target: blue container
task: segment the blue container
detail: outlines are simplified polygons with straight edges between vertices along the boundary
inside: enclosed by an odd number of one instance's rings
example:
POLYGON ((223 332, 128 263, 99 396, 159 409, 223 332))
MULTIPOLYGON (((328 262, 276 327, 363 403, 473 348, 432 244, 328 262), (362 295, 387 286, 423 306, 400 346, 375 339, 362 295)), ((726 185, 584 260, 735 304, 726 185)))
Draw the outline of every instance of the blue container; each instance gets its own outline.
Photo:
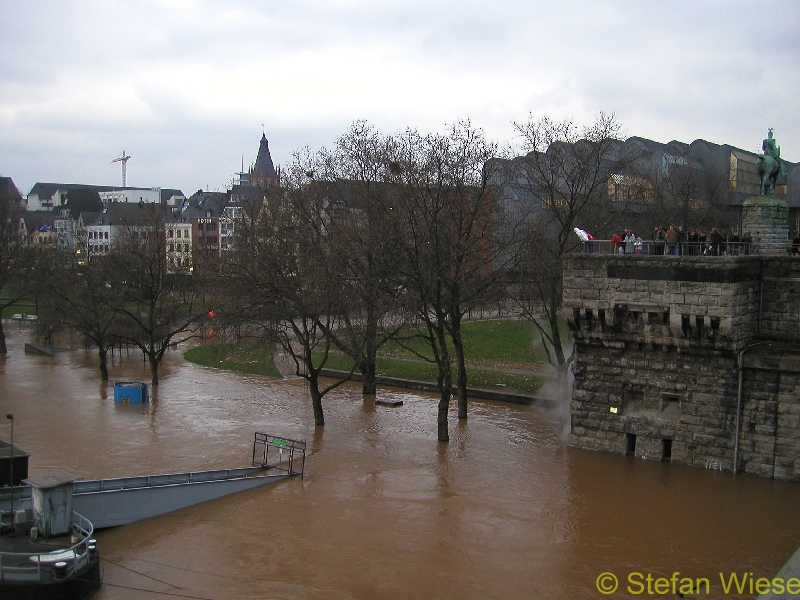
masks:
POLYGON ((149 402, 149 388, 148 384, 139 382, 116 382, 114 385, 114 398, 115 402, 138 404, 149 402))

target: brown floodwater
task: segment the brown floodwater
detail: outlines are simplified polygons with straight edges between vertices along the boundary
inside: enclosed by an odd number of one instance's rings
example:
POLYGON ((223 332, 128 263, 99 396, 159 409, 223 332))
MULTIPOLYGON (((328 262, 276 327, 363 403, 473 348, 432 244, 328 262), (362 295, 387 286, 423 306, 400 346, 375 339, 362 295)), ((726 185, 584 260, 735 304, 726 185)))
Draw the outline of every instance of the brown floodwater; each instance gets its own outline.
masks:
MULTIPOLYGON (((436 401, 426 394, 379 390, 405 401, 400 408, 377 407, 361 398, 359 386, 349 385, 324 397, 327 427, 315 431, 307 393, 301 382, 219 372, 184 362, 179 351, 167 354, 157 394, 149 405, 115 405, 112 386, 101 385, 94 354, 81 351, 58 353, 55 358, 24 355, 25 330, 9 325, 9 356, 0 359, 0 413, 15 413, 14 443, 31 454, 30 475, 62 470, 97 478, 248 465, 254 431, 307 439, 310 448, 304 480, 297 478, 98 534, 105 582, 96 600, 154 598, 358 600, 388 598, 464 599, 601 598, 594 582, 603 571, 618 575, 622 589, 609 597, 671 597, 625 592, 629 573, 708 577, 712 594, 697 597, 750 597, 723 594, 718 573, 749 572, 771 578, 800 544, 800 485, 567 448, 563 440, 563 412, 483 401, 472 401, 469 421, 461 424, 452 413, 450 444, 436 443, 436 401)), ((147 380, 147 368, 133 351, 111 367, 112 380, 147 380)))

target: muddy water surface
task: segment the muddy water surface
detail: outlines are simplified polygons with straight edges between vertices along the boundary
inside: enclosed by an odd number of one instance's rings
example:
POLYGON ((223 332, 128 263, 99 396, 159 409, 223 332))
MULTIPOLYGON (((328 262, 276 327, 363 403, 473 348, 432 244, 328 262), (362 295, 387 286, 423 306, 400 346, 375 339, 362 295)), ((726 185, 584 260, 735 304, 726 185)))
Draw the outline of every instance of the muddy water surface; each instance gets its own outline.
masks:
MULTIPOLYGON (((358 386, 348 386, 325 397, 325 432, 313 428, 310 404, 302 383, 216 372, 184 362, 178 351, 167 356, 157 396, 148 406, 114 405, 112 387, 100 385, 94 356, 81 351, 61 353, 54 358, 23 355, 24 330, 10 327, 10 355, 0 359, 0 413, 15 413, 15 443, 31 454, 31 476, 61 470, 96 478, 248 465, 254 430, 307 439, 310 449, 304 480, 293 479, 125 527, 98 533, 106 580, 97 600, 182 597, 216 599, 533 598, 601 598, 594 581, 605 570, 616 574, 623 584, 611 597, 657 597, 626 593, 626 579, 631 572, 669 577, 674 571, 711 580, 711 597, 752 597, 724 595, 718 573, 747 572, 771 578, 800 543, 800 485, 570 449, 564 445, 558 414, 532 408, 475 401, 467 424, 451 420, 451 443, 439 445, 435 439, 436 402, 429 396, 388 390, 406 403, 400 408, 382 408, 362 399, 358 386)), ((133 352, 111 368, 112 380, 147 380, 147 369, 133 352)))

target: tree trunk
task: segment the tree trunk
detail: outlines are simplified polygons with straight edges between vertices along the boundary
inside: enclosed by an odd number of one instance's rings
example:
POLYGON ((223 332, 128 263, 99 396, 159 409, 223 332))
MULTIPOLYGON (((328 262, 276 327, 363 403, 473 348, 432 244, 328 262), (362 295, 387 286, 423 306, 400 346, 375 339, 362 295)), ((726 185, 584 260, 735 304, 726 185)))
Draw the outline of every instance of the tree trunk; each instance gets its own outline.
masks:
POLYGON ((438 369, 437 384, 440 394, 440 399, 438 407, 437 422, 437 437, 440 442, 449 442, 448 417, 449 407, 452 394, 452 382, 451 363, 446 343, 446 340, 443 328, 438 331, 436 342, 440 345, 440 355, 438 363, 438 369))
POLYGON ((459 419, 467 419, 468 414, 467 403, 467 375, 466 371, 463 341, 460 328, 461 322, 459 316, 454 315, 452 322, 452 330, 451 335, 456 356, 457 370, 457 374, 458 416, 459 419))
POLYGON ((108 381, 109 375, 107 365, 107 357, 108 351, 103 343, 98 343, 99 367, 101 374, 101 381, 108 381))
POLYGON ((377 349, 375 340, 377 333, 377 328, 376 317, 373 309, 368 309, 365 333, 365 344, 364 357, 366 360, 359 366, 363 377, 362 394, 368 395, 372 395, 376 394, 376 383, 375 379, 376 373, 376 359, 377 349))
POLYGON ((364 362, 360 368, 363 377, 362 394, 365 395, 376 395, 376 369, 375 360, 373 356, 372 360, 368 359, 364 362))
POLYGON ((310 370, 310 375, 307 380, 309 384, 315 425, 321 427, 325 424, 322 402, 322 397, 320 393, 317 375, 310 370))
POLYGON ((0 317, 0 354, 4 354, 7 353, 6 338, 2 323, 2 319, 0 317))
POLYGON ((151 374, 151 387, 157 387, 159 383, 158 370, 158 366, 159 366, 157 358, 154 356, 148 356, 150 366, 151 374))

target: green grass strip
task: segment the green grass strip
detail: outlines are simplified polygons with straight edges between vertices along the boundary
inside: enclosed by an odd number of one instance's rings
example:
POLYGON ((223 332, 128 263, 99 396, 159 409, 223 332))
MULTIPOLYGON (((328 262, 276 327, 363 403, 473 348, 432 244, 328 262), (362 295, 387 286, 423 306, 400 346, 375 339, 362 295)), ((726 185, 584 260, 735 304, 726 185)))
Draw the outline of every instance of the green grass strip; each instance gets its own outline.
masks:
POLYGON ((274 366, 272 350, 256 344, 220 344, 212 345, 198 346, 190 349, 184 353, 184 358, 188 361, 204 366, 245 373, 273 377, 282 377, 274 366))

